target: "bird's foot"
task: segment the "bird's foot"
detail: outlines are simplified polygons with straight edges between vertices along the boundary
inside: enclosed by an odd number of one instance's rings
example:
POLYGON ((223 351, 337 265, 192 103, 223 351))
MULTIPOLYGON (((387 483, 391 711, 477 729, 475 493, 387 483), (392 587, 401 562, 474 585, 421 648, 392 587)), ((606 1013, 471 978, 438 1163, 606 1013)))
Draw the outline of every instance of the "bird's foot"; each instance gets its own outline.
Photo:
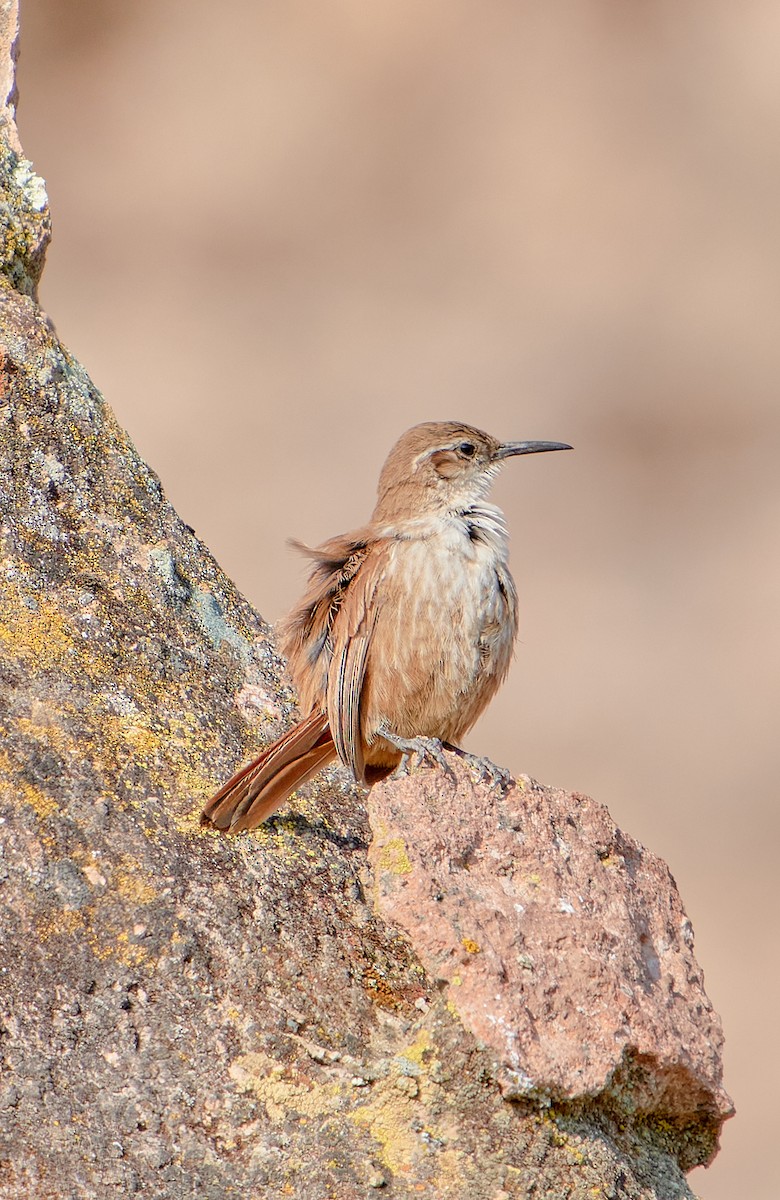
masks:
POLYGON ((445 744, 447 749, 454 751, 461 759, 465 761, 476 775, 479 781, 499 790, 503 793, 507 791, 512 781, 509 771, 493 763, 489 758, 477 756, 458 747, 445 744))
POLYGON ((381 736, 404 755, 399 771, 406 773, 413 757, 416 758, 416 766, 421 766, 425 763, 439 767, 449 778, 454 779, 454 773, 444 753, 444 747, 440 739, 420 736, 409 738, 403 738, 386 729, 381 729, 381 736))

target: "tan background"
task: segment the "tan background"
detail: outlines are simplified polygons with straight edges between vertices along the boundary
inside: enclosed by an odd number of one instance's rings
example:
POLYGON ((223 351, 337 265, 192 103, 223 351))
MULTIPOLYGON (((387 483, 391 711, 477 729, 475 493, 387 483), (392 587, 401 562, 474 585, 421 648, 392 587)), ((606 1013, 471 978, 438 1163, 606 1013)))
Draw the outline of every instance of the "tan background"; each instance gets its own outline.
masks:
POLYGON ((495 490, 510 519, 523 617, 518 659, 509 683, 469 742, 501 763, 603 799, 619 823, 670 862, 695 926, 699 957, 727 1032, 726 1080, 739 1108, 714 1167, 691 1178, 705 1200, 776 1199, 777 952, 778 783, 780 318, 780 6, 719 0, 528 3, 517 0, 357 0, 260 2, 25 0, 19 125, 26 150, 48 182, 56 229, 41 297, 73 352, 84 362, 163 481, 175 505, 265 615, 275 620, 296 597, 303 569, 284 545, 289 534, 314 542, 366 519, 379 467, 395 436, 418 419, 461 417, 503 436, 571 440, 576 453, 515 460, 495 490))

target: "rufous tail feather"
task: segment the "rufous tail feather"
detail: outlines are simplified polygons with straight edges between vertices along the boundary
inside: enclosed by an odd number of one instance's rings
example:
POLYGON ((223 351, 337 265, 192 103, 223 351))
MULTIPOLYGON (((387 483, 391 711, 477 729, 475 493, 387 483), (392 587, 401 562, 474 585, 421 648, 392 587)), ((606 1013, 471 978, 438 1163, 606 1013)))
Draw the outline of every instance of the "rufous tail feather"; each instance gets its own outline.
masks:
POLYGON ((315 712, 294 727, 231 777, 206 805, 201 816, 201 824, 232 833, 255 828, 275 811, 289 795, 336 757, 336 751, 325 714, 315 712))

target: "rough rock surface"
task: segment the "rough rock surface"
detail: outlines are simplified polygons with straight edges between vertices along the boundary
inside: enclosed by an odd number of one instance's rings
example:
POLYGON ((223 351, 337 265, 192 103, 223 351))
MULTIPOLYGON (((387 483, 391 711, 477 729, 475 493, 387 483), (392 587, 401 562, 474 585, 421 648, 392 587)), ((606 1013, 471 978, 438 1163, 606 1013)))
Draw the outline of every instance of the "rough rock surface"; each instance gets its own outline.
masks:
MULTIPOLYGON (((449 1003, 438 981, 455 979, 421 933, 414 943, 370 899, 387 888, 385 844, 376 885, 367 858, 370 833, 362 800, 342 772, 333 771, 258 834, 229 840, 198 829, 197 812, 210 791, 250 749, 281 730, 293 707, 267 628, 173 510, 84 371, 59 343, 33 300, 49 227, 43 187, 12 141, 9 106, 0 145, 0 350, 0 1198, 141 1196, 158 1198, 250 1196, 342 1200, 373 1195, 486 1200, 514 1197, 688 1197, 683 1171, 713 1152, 718 1125, 717 1048, 706 1080, 697 1050, 664 1042, 663 1065, 679 1064, 681 1096, 672 1113, 692 1112, 686 1127, 647 1101, 647 1074, 624 1061, 619 1088, 560 1088, 508 1102, 499 1089, 501 1049, 484 1036, 475 1016, 449 1003)), ((375 802, 391 806, 419 788, 429 807, 436 776, 426 771, 388 785, 375 802)), ((546 840, 554 831, 539 830, 540 895, 558 893, 546 840)), ((436 837, 460 846, 446 780, 436 837)), ((410 864, 431 832, 423 812, 417 829, 399 824, 410 864)), ((532 969, 552 980, 558 951, 539 938, 532 969)), ((615 878, 584 834, 571 853, 615 878)), ((701 1036, 715 1027, 695 977, 691 999, 701 1005, 701 1036)), ((486 948, 493 932, 489 921, 459 933, 486 948)), ((442 903, 432 896, 421 914, 433 928, 442 903)), ((555 1032, 541 1011, 534 1036, 541 1043, 555 1032)), ((488 803, 462 780, 462 804, 488 803)), ((607 1053, 591 1050, 588 1080, 607 1053)), ((5 6, 6 34, 14 29, 13 6, 5 6)), ((593 1022, 594 1040, 609 1027, 593 1022)))
POLYGON ((431 773, 375 788, 368 801, 374 838, 370 850, 378 911, 403 928, 431 979, 444 985, 447 1002, 493 1057, 505 1097, 546 1097, 557 1102, 600 1094, 620 1106, 627 1067, 631 1074, 631 1107, 682 1131, 693 1130, 696 1148, 687 1153, 692 1162, 701 1151, 698 1140, 709 1120, 713 1134, 731 1108, 721 1084, 722 1027, 704 991, 702 974, 693 956, 693 933, 668 867, 616 827, 605 808, 587 797, 545 788, 526 776, 505 794, 476 782, 462 764, 449 787, 431 773))

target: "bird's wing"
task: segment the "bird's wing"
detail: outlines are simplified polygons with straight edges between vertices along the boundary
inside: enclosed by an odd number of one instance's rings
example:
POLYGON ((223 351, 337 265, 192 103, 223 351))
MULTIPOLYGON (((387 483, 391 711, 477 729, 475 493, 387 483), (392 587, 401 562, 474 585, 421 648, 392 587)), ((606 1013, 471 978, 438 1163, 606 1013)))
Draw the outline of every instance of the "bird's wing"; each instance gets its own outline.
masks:
POLYGON ((380 584, 386 565, 385 549, 375 544, 345 588, 331 628, 332 653, 327 680, 327 714, 333 740, 339 757, 351 770, 357 780, 364 781, 365 764, 361 731, 361 696, 366 676, 368 658, 373 632, 381 606, 380 584))
POLYGON ((361 531, 337 537, 314 549, 296 543, 292 544, 313 561, 308 587, 302 599, 277 628, 279 647, 288 660, 290 673, 298 691, 302 712, 325 711, 329 671, 333 654, 333 628, 345 598, 368 553, 368 544, 361 531))

